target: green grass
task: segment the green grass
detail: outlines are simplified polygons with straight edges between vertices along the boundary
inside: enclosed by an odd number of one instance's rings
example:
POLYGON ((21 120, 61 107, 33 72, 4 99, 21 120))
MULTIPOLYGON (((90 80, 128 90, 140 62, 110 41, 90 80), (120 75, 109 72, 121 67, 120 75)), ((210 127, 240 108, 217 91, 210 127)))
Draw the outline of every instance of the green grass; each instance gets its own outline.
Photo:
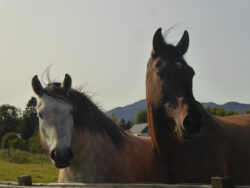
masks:
POLYGON ((58 174, 58 169, 55 168, 52 164, 47 156, 43 155, 38 155, 34 157, 32 154, 22 152, 12 153, 11 157, 8 157, 6 151, 1 151, 0 154, 0 181, 17 181, 17 176, 28 174, 32 176, 32 182, 37 183, 42 183, 57 182, 58 174))

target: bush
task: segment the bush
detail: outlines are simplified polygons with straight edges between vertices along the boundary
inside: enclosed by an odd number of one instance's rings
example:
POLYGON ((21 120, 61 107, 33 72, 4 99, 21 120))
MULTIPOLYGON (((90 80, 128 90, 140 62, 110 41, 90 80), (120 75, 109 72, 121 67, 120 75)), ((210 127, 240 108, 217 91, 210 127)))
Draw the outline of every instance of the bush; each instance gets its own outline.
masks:
POLYGON ((10 148, 17 149, 19 149, 24 150, 26 146, 26 144, 24 140, 20 138, 16 138, 12 140, 10 140, 9 144, 10 148))
POLYGON ((40 135, 38 131, 29 139, 28 144, 28 150, 33 153, 44 153, 44 151, 45 151, 41 145, 40 139, 40 135))

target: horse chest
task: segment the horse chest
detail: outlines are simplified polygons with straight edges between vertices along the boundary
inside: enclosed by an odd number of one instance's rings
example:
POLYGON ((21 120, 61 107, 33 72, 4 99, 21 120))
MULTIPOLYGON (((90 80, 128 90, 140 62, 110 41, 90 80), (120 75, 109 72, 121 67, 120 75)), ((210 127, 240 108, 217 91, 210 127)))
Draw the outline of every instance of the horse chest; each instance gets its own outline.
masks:
POLYGON ((116 182, 121 182, 124 177, 127 175, 123 173, 122 169, 116 161, 120 158, 116 157, 113 157, 109 155, 106 154, 110 152, 98 152, 94 154, 92 151, 92 154, 85 155, 85 157, 81 157, 81 159, 75 159, 75 160, 70 167, 65 169, 60 172, 59 178, 59 182, 74 182, 95 183, 116 182))
POLYGON ((211 144, 199 144, 203 142, 201 141, 196 145, 183 145, 177 149, 170 152, 170 150, 166 158, 166 166, 168 170, 171 181, 176 182, 187 182, 191 183, 199 180, 201 182, 209 182, 211 176, 216 176, 223 175, 224 173, 223 158, 217 150, 217 146, 214 147, 214 145, 210 143, 211 144))
POLYGON ((94 183, 103 182, 107 181, 108 178, 110 174, 109 175, 109 171, 108 167, 103 167, 103 165, 99 166, 101 165, 92 162, 87 165, 88 164, 84 164, 82 165, 77 167, 73 166, 71 166, 68 168, 61 170, 59 174, 59 182, 77 182, 94 183))

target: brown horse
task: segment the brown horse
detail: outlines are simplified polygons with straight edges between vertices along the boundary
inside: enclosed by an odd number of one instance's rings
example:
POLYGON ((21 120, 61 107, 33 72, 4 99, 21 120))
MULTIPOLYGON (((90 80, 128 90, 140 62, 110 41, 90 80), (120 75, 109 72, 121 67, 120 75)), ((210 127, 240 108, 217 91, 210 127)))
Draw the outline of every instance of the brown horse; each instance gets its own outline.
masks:
POLYGON ((212 176, 229 176, 235 184, 250 184, 250 147, 247 145, 250 144, 250 115, 238 115, 227 117, 216 117, 208 114, 202 106, 195 100, 192 90, 192 79, 194 75, 194 71, 186 62, 183 56, 188 51, 189 41, 189 36, 186 30, 181 39, 176 46, 166 43, 159 28, 153 38, 153 50, 147 66, 146 83, 147 110, 150 133, 155 147, 159 152, 162 158, 165 162, 165 172, 168 177, 169 183, 209 183, 212 176))
POLYGON ((50 83, 44 89, 36 75, 32 80, 32 87, 37 96, 39 102, 37 108, 37 112, 39 116, 39 126, 42 143, 48 151, 55 166, 60 169, 58 182, 112 183, 159 182, 165 182, 166 178, 163 175, 160 164, 157 157, 157 153, 154 148, 152 142, 149 138, 144 138, 131 135, 124 132, 109 118, 82 92, 71 88, 71 77, 66 74, 63 83, 50 83))

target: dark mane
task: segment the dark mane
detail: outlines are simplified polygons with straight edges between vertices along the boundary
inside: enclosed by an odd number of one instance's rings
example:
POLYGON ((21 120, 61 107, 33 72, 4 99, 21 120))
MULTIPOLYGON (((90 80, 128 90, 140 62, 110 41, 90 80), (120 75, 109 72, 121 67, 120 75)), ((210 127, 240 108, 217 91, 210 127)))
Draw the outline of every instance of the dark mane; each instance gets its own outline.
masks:
POLYGON ((67 93, 61 86, 61 83, 53 82, 55 83, 49 83, 45 89, 45 93, 50 96, 71 104, 73 107, 73 112, 74 126, 75 126, 82 131, 88 131, 94 134, 98 133, 103 135, 107 135, 115 146, 122 149, 123 138, 127 134, 121 129, 109 118, 82 92, 74 89, 70 89, 67 93))

